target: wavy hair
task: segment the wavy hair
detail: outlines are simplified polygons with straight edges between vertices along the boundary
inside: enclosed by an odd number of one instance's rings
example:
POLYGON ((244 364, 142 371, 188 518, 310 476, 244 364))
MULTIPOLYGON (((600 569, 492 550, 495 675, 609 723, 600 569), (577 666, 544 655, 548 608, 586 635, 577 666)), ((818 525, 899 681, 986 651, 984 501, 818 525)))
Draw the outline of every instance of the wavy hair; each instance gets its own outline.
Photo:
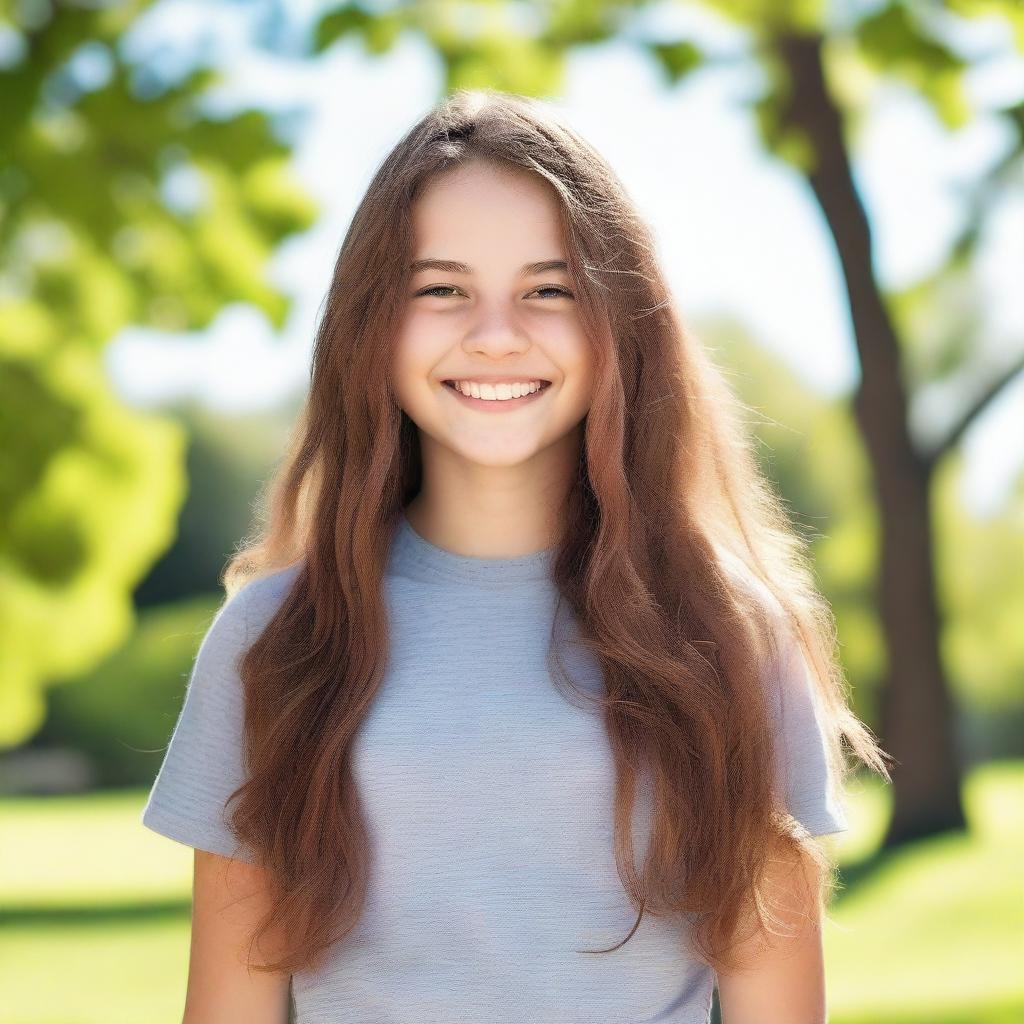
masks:
POLYGON ((349 755, 352 740, 382 681, 389 633, 381 580, 402 509, 419 490, 422 472, 416 427, 398 404, 389 381, 391 352, 406 302, 413 251, 412 206, 434 177, 470 160, 541 177, 556 191, 563 239, 580 316, 596 358, 595 388, 553 567, 559 598, 578 621, 578 639, 600 660, 605 693, 577 695, 598 704, 616 768, 614 818, 616 867, 638 916, 626 943, 646 913, 687 917, 692 951, 718 970, 735 965, 739 923, 751 917, 773 929, 766 882, 769 859, 808 853, 818 868, 815 894, 823 910, 836 883, 826 853, 786 810, 772 782, 776 753, 764 680, 786 634, 799 643, 815 681, 831 770, 839 786, 852 769, 842 746, 889 779, 882 750, 848 705, 831 610, 816 588, 806 543, 790 525, 782 501, 759 471, 743 406, 694 335, 683 326, 656 258, 654 238, 610 166, 547 102, 485 89, 453 92, 410 128, 379 165, 346 231, 317 325, 309 391, 282 461, 261 492, 258 519, 223 571, 229 598, 248 581, 294 565, 301 567, 279 608, 239 661, 245 699, 243 746, 246 782, 230 796, 229 824, 266 872, 269 909, 252 936, 256 945, 273 933, 280 944, 254 968, 290 972, 311 969, 356 926, 364 907, 371 867, 367 834, 349 755), (636 865, 630 826, 641 772, 653 797, 650 839, 642 865, 636 865))

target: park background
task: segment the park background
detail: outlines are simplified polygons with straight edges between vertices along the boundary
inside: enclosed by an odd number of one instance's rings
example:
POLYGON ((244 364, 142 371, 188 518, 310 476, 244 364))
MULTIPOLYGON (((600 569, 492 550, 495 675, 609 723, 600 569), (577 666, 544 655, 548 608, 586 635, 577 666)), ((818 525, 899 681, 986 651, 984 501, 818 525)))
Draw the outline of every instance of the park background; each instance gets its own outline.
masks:
POLYGON ((196 649, 222 597, 217 578, 252 519, 257 492, 280 456, 307 383, 314 325, 348 219, 379 161, 410 124, 453 87, 485 86, 549 98, 610 161, 652 227, 681 312, 751 409, 759 456, 812 544, 820 585, 834 606, 853 703, 894 759, 892 787, 860 777, 847 798, 852 831, 833 840, 842 880, 825 936, 831 1020, 837 1024, 1003 1024, 1024 1019, 1024 119, 1024 8, 1010 0, 941 3, 712 0, 705 2, 205 2, 51 3, 28 0, 0 5, 0 847, 0 991, 10 1024, 180 1021, 187 967, 191 850, 144 830, 138 818, 182 701, 196 649))

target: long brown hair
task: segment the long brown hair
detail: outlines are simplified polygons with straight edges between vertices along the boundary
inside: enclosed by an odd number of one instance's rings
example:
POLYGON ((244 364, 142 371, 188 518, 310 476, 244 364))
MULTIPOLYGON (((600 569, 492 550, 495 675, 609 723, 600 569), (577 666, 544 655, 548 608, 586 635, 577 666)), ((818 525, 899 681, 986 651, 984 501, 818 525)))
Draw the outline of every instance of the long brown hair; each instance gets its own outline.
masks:
POLYGON ((542 177, 557 193, 566 254, 582 321, 595 350, 596 382, 553 570, 560 598, 576 617, 579 639, 600 659, 606 692, 592 696, 603 716, 616 768, 615 853, 622 884, 639 915, 627 942, 645 914, 686 916, 694 950, 715 969, 730 967, 738 923, 752 915, 772 925, 764 890, 768 858, 808 852, 821 870, 816 895, 823 907, 835 883, 826 854, 785 808, 771 782, 776 755, 765 679, 786 635, 797 640, 813 671, 835 784, 841 787, 850 770, 841 741, 862 761, 889 778, 877 740, 848 707, 831 610, 815 586, 806 543, 790 526, 782 502, 759 472, 741 404, 697 340, 682 324, 655 256, 655 241, 609 164, 547 102, 481 89, 457 91, 408 130, 379 166, 343 240, 316 333, 309 391, 287 454, 262 494, 260 521, 224 569, 228 596, 253 579, 298 564, 292 589, 239 663, 245 693, 244 748, 246 783, 232 794, 231 825, 266 871, 272 903, 253 940, 278 936, 276 955, 265 954, 257 969, 295 972, 312 968, 354 928, 363 910, 372 863, 349 755, 352 738, 381 684, 389 637, 381 580, 401 509, 420 489, 421 468, 416 427, 398 405, 389 383, 390 350, 405 306, 413 247, 411 208, 433 177, 471 159, 542 177), (643 864, 636 868, 630 825, 641 772, 653 797, 650 838, 643 864))

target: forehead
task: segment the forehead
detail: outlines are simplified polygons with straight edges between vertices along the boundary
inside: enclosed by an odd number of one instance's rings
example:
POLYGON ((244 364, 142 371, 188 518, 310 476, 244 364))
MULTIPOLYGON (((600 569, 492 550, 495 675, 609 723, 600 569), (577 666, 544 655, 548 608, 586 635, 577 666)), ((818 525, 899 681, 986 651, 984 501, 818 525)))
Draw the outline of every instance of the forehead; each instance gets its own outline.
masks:
POLYGON ((453 169, 429 183, 414 203, 412 213, 415 242, 415 258, 429 257, 460 260, 474 267, 478 264, 514 264, 517 270, 526 261, 564 257, 558 195, 549 184, 530 172, 516 172, 477 162, 453 169))

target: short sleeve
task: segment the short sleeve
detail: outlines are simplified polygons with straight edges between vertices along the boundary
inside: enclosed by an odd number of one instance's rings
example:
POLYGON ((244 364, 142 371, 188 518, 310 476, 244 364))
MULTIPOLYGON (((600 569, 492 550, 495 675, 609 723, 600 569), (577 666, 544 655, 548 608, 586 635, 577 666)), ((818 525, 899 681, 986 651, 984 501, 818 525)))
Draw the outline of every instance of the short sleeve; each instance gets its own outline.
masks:
POLYGON ((814 836, 843 832, 849 829, 847 817, 841 804, 827 755, 827 743, 821 720, 820 697, 803 651, 793 634, 787 631, 781 641, 778 659, 775 663, 773 706, 777 731, 779 763, 776 779, 784 797, 787 810, 814 836))
POLYGON ((226 822, 226 800, 243 781, 241 740, 243 719, 243 699, 238 663, 248 646, 247 595, 245 587, 221 606, 201 643, 193 665, 183 705, 141 817, 142 824, 149 829, 188 846, 252 862, 251 852, 239 843, 226 822))

